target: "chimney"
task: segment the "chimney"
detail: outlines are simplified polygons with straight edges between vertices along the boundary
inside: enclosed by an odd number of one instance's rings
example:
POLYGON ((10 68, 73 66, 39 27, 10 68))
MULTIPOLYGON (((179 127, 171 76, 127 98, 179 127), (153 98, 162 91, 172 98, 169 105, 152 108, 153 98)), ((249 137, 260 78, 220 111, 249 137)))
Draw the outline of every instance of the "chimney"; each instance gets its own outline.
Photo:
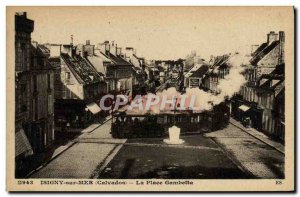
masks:
POLYGON ((106 41, 103 43, 104 47, 104 51, 106 55, 108 55, 110 51, 110 46, 109 41, 106 41))
POLYGON ((90 44, 90 42, 88 39, 86 42, 86 45, 83 45, 83 50, 85 58, 87 56, 93 56, 94 54, 94 50, 95 46, 90 44))
POLYGON ((270 44, 273 42, 278 40, 278 34, 277 34, 273 31, 272 31, 268 34, 267 35, 267 43, 270 44))
POLYGON ((59 57, 61 52, 61 45, 59 44, 51 44, 49 48, 50 52, 50 57, 59 57))
POLYGON ((128 56, 130 58, 133 56, 134 52, 134 48, 130 47, 126 47, 125 50, 126 58, 128 56))
POLYGON ((285 39, 285 35, 284 31, 279 31, 279 43, 280 41, 279 46, 279 57, 278 64, 282 64, 285 63, 284 55, 285 55, 284 51, 285 39))
POLYGON ((251 54, 252 54, 258 49, 259 45, 251 45, 251 54))
POLYGON ((27 18, 27 12, 16 12, 16 15, 19 16, 24 16, 22 17, 27 18))
POLYGON ((73 45, 73 35, 71 35, 71 40, 70 45, 73 45))
POLYGON ((122 48, 121 47, 117 47, 116 50, 117 50, 116 54, 117 56, 121 56, 122 48))
POLYGON ((74 53, 73 49, 73 45, 63 45, 62 50, 63 53, 65 53, 69 54, 69 56, 73 57, 73 51, 74 53))
POLYGON ((82 56, 83 56, 83 49, 84 51, 83 46, 82 44, 78 44, 76 47, 76 54, 82 56))
POLYGON ((117 51, 117 44, 114 43, 114 40, 111 45, 110 52, 111 54, 116 55, 117 51))
POLYGON ((32 41, 32 46, 33 44, 34 48, 37 48, 38 44, 38 42, 36 41, 32 41))

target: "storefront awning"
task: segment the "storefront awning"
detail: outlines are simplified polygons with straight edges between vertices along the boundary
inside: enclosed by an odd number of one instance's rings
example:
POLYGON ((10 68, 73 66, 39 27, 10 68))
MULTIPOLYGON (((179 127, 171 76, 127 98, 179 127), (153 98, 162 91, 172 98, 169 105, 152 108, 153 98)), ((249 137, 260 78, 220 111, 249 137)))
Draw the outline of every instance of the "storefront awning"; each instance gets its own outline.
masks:
POLYGON ((241 105, 239 108, 241 110, 245 112, 249 110, 250 108, 250 107, 245 105, 241 105))
POLYGON ((100 112, 101 111, 100 107, 95 103, 93 102, 86 105, 86 106, 91 113, 96 114, 100 112))
POLYGON ((20 129, 15 135, 15 157, 19 157, 18 156, 23 154, 24 156, 25 157, 26 157, 33 154, 33 151, 31 146, 25 133, 23 129, 20 129))

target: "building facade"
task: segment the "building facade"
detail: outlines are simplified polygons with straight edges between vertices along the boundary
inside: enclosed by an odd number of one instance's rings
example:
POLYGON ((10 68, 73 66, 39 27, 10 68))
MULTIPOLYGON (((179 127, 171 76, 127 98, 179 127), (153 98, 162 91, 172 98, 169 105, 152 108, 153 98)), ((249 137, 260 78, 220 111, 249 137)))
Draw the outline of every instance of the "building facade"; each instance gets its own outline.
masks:
POLYGON ((21 13, 16 13, 15 18, 15 120, 16 160, 16 170, 22 168, 22 161, 32 154, 46 150, 54 141, 54 112, 53 108, 54 96, 54 87, 53 85, 54 71, 43 51, 36 42, 31 42, 31 34, 34 29, 34 21, 27 18, 26 12, 21 13))
POLYGON ((104 76, 105 80, 107 83, 107 88, 109 93, 115 94, 119 94, 121 93, 130 96, 132 95, 132 90, 133 86, 136 82, 135 80, 134 73, 133 64, 132 64, 126 60, 124 55, 122 52, 122 48, 118 47, 116 43, 109 43, 109 41, 105 41, 104 43, 99 44, 97 48, 94 51, 94 55, 88 55, 85 57, 88 61, 92 67, 93 67, 104 76))
POLYGON ((247 79, 247 83, 243 86, 240 91, 232 100, 232 113, 235 118, 243 122, 245 125, 253 127, 281 141, 284 141, 285 126, 284 119, 284 69, 285 65, 284 56, 284 32, 274 33, 276 32, 270 32, 267 36, 267 41, 258 46, 253 44, 250 62, 245 72, 245 78, 247 79))
POLYGON ((71 42, 71 44, 63 45, 57 44, 45 45, 48 49, 50 54, 49 56, 49 60, 52 65, 58 67, 55 71, 54 81, 55 91, 55 126, 57 131, 67 132, 70 131, 76 131, 76 128, 82 128, 84 127, 93 121, 97 121, 101 115, 101 110, 99 106, 100 97, 107 92, 107 86, 104 80, 92 66, 80 55, 76 53, 76 49, 71 42))
POLYGON ((203 62, 202 64, 197 64, 193 67, 186 73, 185 72, 184 79, 184 87, 187 88, 201 88, 199 87, 203 85, 202 84, 203 80, 207 73, 209 69, 209 65, 203 62))
POLYGON ((209 62, 209 68, 202 80, 201 87, 203 89, 209 92, 217 93, 217 86, 220 79, 224 79, 225 76, 229 74, 230 66, 228 65, 229 55, 222 55, 224 56, 220 56, 212 57, 209 62))

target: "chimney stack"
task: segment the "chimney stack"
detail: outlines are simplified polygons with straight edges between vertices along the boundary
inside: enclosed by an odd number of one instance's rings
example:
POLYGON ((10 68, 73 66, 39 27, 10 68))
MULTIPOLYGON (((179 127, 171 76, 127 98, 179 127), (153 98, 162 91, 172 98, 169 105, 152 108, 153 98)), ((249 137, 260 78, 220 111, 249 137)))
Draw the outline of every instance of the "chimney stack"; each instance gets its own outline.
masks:
POLYGON ((122 48, 121 47, 117 47, 116 49, 117 51, 116 55, 119 56, 121 56, 122 48))
POLYGON ((109 41, 105 41, 104 43, 105 49, 105 54, 108 55, 110 51, 110 46, 109 41))
POLYGON ((267 43, 270 44, 273 42, 278 40, 278 34, 277 34, 273 31, 272 31, 268 34, 267 35, 267 43))
POLYGON ((75 53, 77 52, 74 52, 73 47, 73 45, 63 45, 62 48, 62 52, 65 53, 69 54, 69 56, 73 57, 74 53, 75 53))
POLYGON ((73 35, 71 35, 71 40, 70 44, 73 45, 73 35))
POLYGON ((19 16, 24 16, 22 17, 27 18, 27 12, 16 12, 16 15, 19 16))
POLYGON ((132 57, 134 53, 134 48, 130 47, 126 47, 125 49, 125 53, 126 57, 131 58, 132 58, 132 57))
POLYGON ((282 64, 285 63, 285 59, 284 57, 285 55, 284 51, 285 39, 285 35, 284 31, 279 31, 279 43, 280 41, 279 46, 279 57, 278 64, 282 64))
POLYGON ((50 57, 59 57, 61 53, 62 47, 62 45, 60 44, 51 44, 48 46, 50 50, 50 57))
POLYGON ((86 40, 86 45, 90 45, 90 40, 86 40))

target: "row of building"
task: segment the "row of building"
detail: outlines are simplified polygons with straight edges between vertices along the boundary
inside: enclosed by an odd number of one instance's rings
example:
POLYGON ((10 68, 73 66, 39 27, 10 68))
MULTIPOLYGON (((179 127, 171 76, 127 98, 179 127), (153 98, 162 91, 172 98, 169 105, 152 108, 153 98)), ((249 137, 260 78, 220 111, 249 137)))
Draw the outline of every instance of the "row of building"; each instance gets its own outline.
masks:
MULTIPOLYGON (((247 64, 242 65, 245 69, 243 74, 247 82, 241 87, 240 91, 233 96, 230 101, 231 115, 236 119, 242 122, 245 126, 252 127, 269 135, 280 141, 284 142, 285 130, 285 114, 284 110, 285 88, 284 84, 285 78, 284 71, 285 67, 284 54, 284 49, 285 37, 284 32, 280 31, 278 34, 272 31, 267 34, 267 38, 266 41, 260 45, 252 45, 252 49, 250 55, 250 60, 247 64)), ((208 62, 204 61, 199 57, 195 55, 193 65, 189 70, 184 73, 184 87, 199 87, 204 90, 214 93, 217 93, 217 87, 219 80, 224 78, 230 71, 230 54, 213 57, 208 62)))
MULTIPOLYGON (((113 94, 125 94, 130 97, 145 92, 146 81, 149 80, 149 71, 146 67, 145 59, 137 56, 134 48, 128 47, 123 51, 116 43, 107 41, 93 46, 88 39, 85 44, 74 45, 72 35, 70 44, 40 44, 31 40, 31 34, 34 30, 34 21, 27 18, 26 12, 15 14, 15 117, 16 167, 22 167, 22 160, 33 153, 44 151, 53 144, 55 137, 55 131, 66 131, 72 129, 81 128, 111 112, 102 111, 99 106, 99 102, 102 96, 108 93, 113 94)), ((107 100, 105 105, 113 105, 113 100, 107 100)))
MULTIPOLYGON (((148 91, 157 92, 157 85, 166 84, 176 87, 180 91, 188 87, 198 87, 211 92, 217 92, 217 85, 219 80, 224 78, 230 71, 229 59, 230 55, 212 57, 208 62, 195 55, 186 60, 151 61, 147 62, 144 58, 137 56, 135 49, 127 46, 124 50, 115 43, 107 41, 94 45, 87 40, 85 44, 74 45, 72 36, 70 44, 40 44, 31 40, 31 34, 34 30, 34 21, 28 19, 25 12, 15 14, 15 125, 16 159, 17 169, 22 166, 22 159, 34 153, 46 150, 55 141, 55 131, 65 131, 86 126, 90 123, 110 113, 99 108, 99 101, 102 96, 108 93, 113 94, 125 94, 132 98, 137 94, 144 94, 148 91)), ((251 59, 244 72, 247 82, 231 100, 230 104, 232 116, 244 123, 279 139, 284 141, 284 69, 285 65, 284 56, 284 32, 270 32, 267 36, 267 41, 259 45, 252 45, 251 59)), ((107 100, 105 105, 113 105, 113 100, 107 100)))

